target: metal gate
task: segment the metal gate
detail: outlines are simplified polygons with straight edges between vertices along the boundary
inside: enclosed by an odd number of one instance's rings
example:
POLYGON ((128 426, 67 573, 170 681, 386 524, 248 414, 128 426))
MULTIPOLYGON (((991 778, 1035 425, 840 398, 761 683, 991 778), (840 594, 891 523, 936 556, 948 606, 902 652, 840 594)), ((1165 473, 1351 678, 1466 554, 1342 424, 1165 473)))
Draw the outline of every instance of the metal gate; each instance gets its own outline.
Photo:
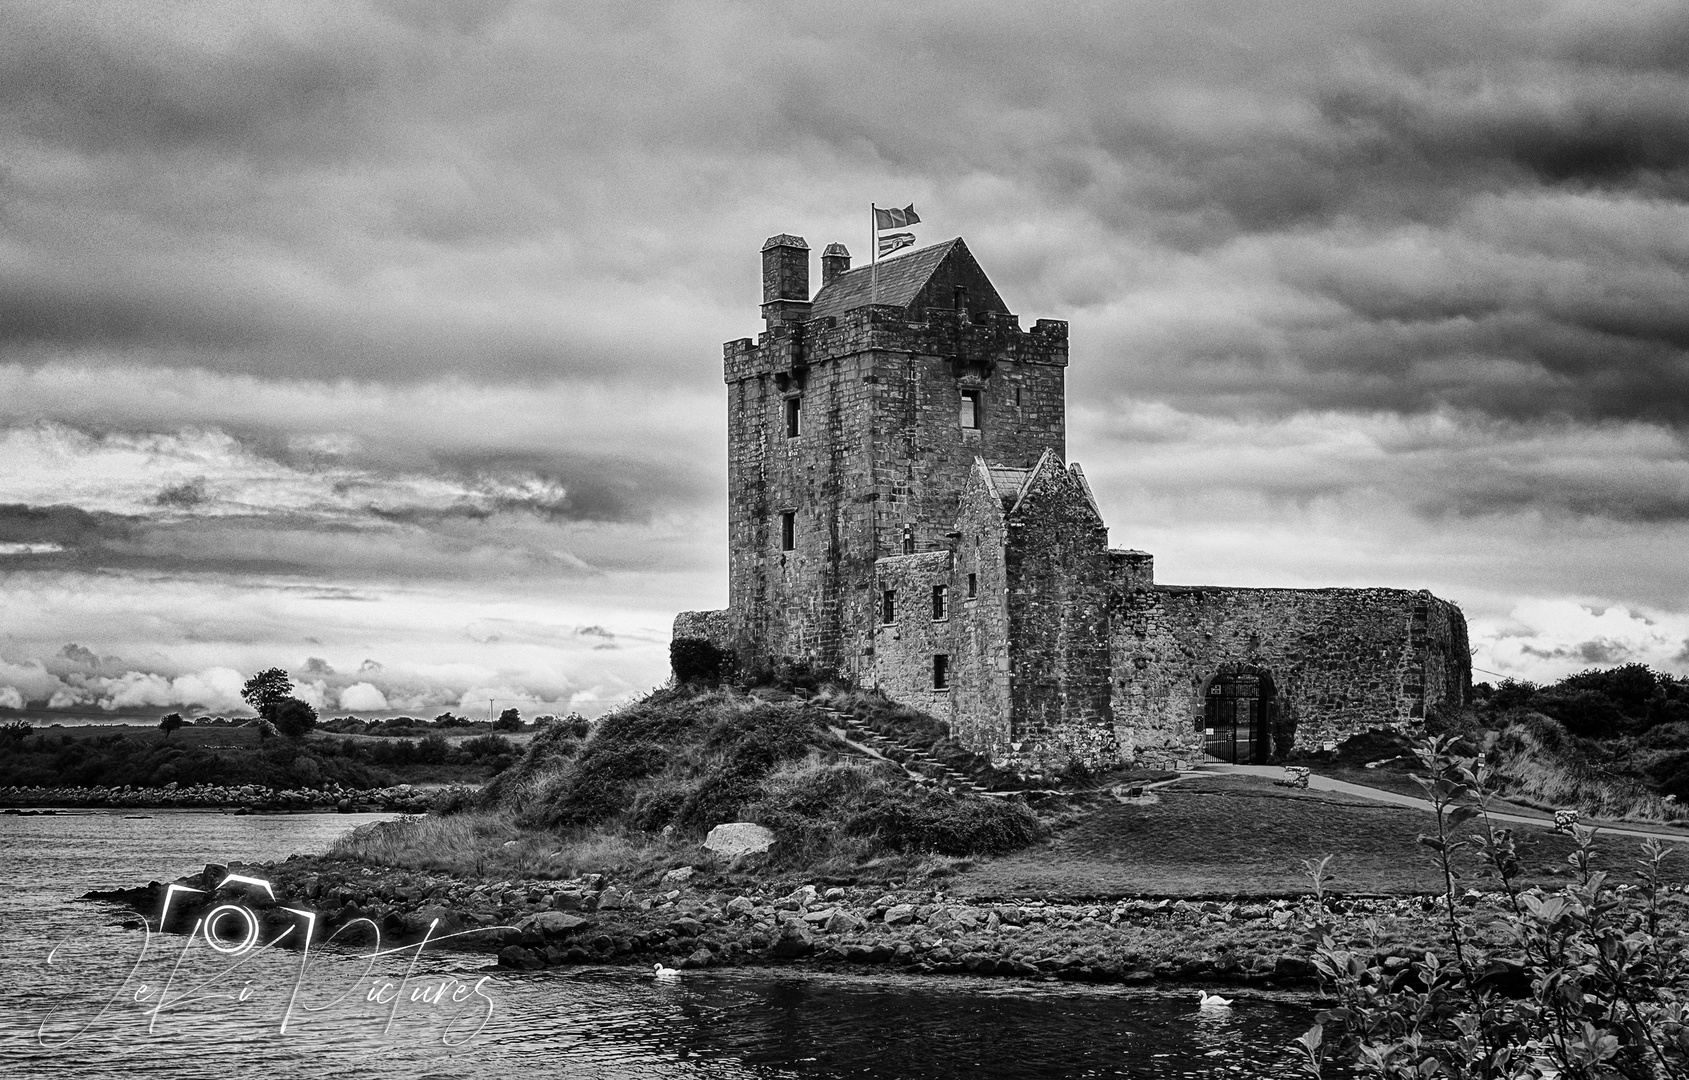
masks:
POLYGON ((1223 673, 1215 677, 1209 687, 1205 701, 1204 718, 1205 752, 1207 756, 1226 762, 1245 764, 1265 761, 1272 700, 1263 690, 1261 677, 1255 674, 1223 673))

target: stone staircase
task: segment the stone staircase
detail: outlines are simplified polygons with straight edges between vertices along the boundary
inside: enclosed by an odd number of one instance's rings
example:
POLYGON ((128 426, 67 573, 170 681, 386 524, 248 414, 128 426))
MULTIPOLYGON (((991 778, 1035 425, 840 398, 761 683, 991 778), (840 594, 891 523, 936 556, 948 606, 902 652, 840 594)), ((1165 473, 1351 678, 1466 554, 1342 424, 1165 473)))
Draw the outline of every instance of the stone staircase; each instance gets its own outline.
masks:
POLYGON ((933 758, 927 751, 901 742, 870 729, 856 716, 813 701, 812 706, 824 714, 834 735, 851 747, 867 756, 890 762, 900 768, 913 782, 923 785, 935 785, 947 791, 985 796, 1002 796, 1010 793, 989 791, 975 782, 972 778, 933 758))

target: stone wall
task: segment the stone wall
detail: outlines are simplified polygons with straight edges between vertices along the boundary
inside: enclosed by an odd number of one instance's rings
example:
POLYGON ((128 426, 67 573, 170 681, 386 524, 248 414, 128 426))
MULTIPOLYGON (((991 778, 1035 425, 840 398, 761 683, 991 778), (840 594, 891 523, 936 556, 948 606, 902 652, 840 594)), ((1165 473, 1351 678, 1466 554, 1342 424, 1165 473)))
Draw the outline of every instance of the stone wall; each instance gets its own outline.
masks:
POLYGON ((988 470, 976 464, 962 495, 958 514, 953 592, 960 598, 955 631, 956 684, 952 691, 952 734, 965 745, 996 760, 1005 760, 1012 750, 1008 588, 1005 549, 1007 533, 1001 494, 991 482, 988 470), (974 578, 974 596, 968 597, 968 575, 974 578))
POLYGON ((700 639, 708 642, 724 652, 733 652, 737 644, 737 631, 730 608, 707 611, 686 611, 678 613, 673 624, 671 640, 700 639))
POLYGON ((1253 589, 1159 586, 1117 591, 1112 639, 1113 710, 1116 730, 1126 751, 1151 764, 1202 756, 1201 710, 1207 683, 1223 664, 1247 664, 1269 672, 1276 687, 1279 717, 1272 748, 1277 758, 1294 749, 1314 749, 1376 726, 1410 726, 1431 704, 1463 702, 1469 694, 1470 670, 1464 620, 1457 608, 1426 593, 1391 589, 1253 589))
POLYGON ((1008 540, 1005 554, 1011 672, 1012 764, 1039 771, 1066 766, 1075 755, 1089 767, 1111 764, 1117 757, 1109 689, 1109 646, 1110 570, 1106 530, 1079 473, 1051 454, 1036 471, 1007 520, 1008 540))
MULTIPOLYGON (((944 656, 952 664, 956 661, 953 563, 950 551, 939 551, 882 558, 876 564, 876 596, 882 605, 884 591, 894 592, 893 618, 889 623, 876 616, 874 631, 875 685, 895 700, 948 721, 952 716, 952 689, 934 689, 934 656, 944 656), (933 619, 933 587, 946 587, 946 617, 933 619)), ((949 671, 949 683, 954 687, 956 672, 953 666, 949 671)))

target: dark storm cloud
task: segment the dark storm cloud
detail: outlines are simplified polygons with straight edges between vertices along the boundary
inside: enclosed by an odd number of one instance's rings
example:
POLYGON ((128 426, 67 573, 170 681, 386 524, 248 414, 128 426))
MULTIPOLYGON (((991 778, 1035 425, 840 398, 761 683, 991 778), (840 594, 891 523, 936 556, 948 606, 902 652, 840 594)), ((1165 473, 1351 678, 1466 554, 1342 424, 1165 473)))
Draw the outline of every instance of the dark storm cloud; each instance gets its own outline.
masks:
MULTIPOLYGON (((145 346, 158 360, 279 375, 589 372, 635 382, 710 375, 698 343, 740 332, 755 296, 754 234, 802 224, 812 202, 891 186, 944 192, 966 179, 1003 185, 1002 205, 959 192, 935 205, 989 237, 1002 215, 1063 217, 1088 237, 1079 250, 1005 251, 993 265, 1007 291, 1036 303, 1069 292, 1048 279, 1065 262, 1213 251, 1247 238, 1308 239, 1311 229, 1431 227, 1434 242, 1459 240, 1473 199, 1544 190, 1590 192, 1617 202, 1682 199, 1689 130, 1681 11, 1671 6, 1582 9, 1530 5, 1272 5, 979 5, 967 14, 872 4, 841 12, 795 5, 633 5, 608 14, 535 5, 338 6, 333 12, 208 7, 157 16, 66 4, 9 6, 0 38, 0 114, 16 139, 5 210, 26 259, 0 277, 0 333, 49 357, 94 346, 145 346)), ((1263 273, 1307 297, 1330 296, 1345 307, 1335 326, 1302 327, 1285 309, 1261 311, 1252 331, 1284 340, 1292 370, 1280 379, 1268 358, 1229 352, 1219 365, 1199 332, 1188 351, 1155 357, 1160 370, 1187 370, 1193 392, 1225 391, 1277 407, 1379 399, 1368 332, 1407 329, 1400 355, 1515 357, 1581 384, 1593 352, 1615 350, 1679 386, 1684 335, 1679 316, 1602 304, 1598 286, 1553 305, 1517 298, 1360 295, 1322 279, 1319 253, 1285 251, 1263 273), (1480 326, 1464 337, 1447 330, 1475 313, 1480 326), (1312 379, 1356 366, 1360 379, 1312 379)), ((1405 410, 1436 400, 1506 410, 1505 395, 1451 376, 1424 382, 1397 367, 1382 370, 1405 410)), ((1516 408, 1630 416, 1642 376, 1589 395, 1527 396, 1516 408)), ((1185 388, 1165 373, 1149 386, 1173 395, 1185 388)))

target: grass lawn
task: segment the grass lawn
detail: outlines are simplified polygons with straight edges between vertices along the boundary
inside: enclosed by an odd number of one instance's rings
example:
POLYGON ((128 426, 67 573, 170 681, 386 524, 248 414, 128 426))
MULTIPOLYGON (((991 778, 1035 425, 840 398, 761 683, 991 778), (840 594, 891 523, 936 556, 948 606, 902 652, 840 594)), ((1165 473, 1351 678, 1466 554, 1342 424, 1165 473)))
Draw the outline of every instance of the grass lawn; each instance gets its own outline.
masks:
MULTIPOLYGON (((1053 895, 1074 898, 1130 895, 1171 896, 1293 895, 1309 891, 1302 863, 1331 853, 1331 889, 1348 894, 1400 894, 1441 890, 1441 878, 1415 836, 1435 826, 1429 812, 1371 802, 1340 794, 1283 789, 1257 777, 1225 776, 1183 782, 1157 791, 1157 801, 1140 804, 1104 800, 1045 843, 997 859, 983 860, 957 875, 948 891, 961 896, 1053 895)), ((1528 881, 1547 885, 1558 880, 1543 871, 1561 869, 1573 847, 1569 838, 1529 826, 1519 826, 1515 834, 1528 881)), ((1601 842, 1600 867, 1627 881, 1640 842, 1623 837, 1601 842)), ((1665 862, 1668 880, 1689 882, 1689 852, 1678 851, 1665 862)))

